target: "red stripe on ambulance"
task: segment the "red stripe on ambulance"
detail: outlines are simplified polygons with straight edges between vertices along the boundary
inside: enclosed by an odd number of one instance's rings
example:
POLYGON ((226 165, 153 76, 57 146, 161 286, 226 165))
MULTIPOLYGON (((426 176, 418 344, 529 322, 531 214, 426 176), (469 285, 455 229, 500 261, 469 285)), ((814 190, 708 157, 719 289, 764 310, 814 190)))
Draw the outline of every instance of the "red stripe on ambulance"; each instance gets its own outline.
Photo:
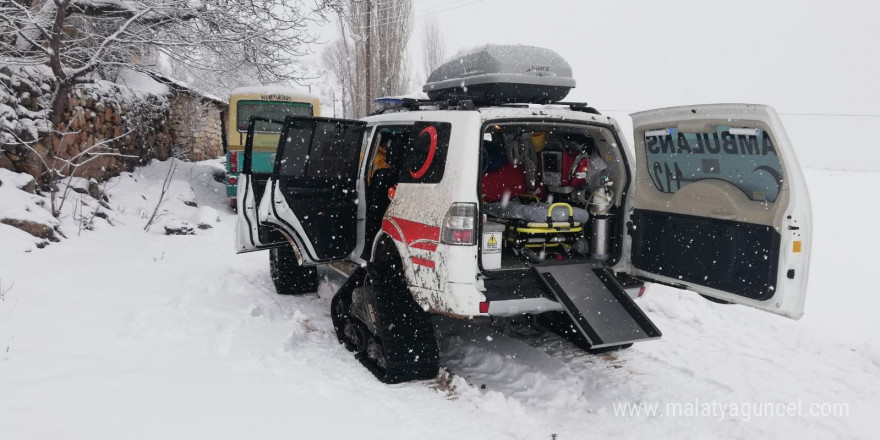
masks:
MULTIPOLYGON (((440 235, 440 227, 429 225, 397 217, 385 217, 383 220, 382 230, 388 234, 394 240, 405 243, 410 247, 435 252, 438 246, 440 235)), ((426 260, 423 261, 429 261, 430 265, 424 264, 423 265, 434 268, 434 262, 426 260)))
POLYGON ((429 260, 416 257, 410 257, 411 260, 414 264, 434 269, 436 265, 434 261, 429 260))
POLYGON ((438 242, 432 241, 423 240, 421 241, 415 241, 410 244, 410 247, 414 248, 419 249, 427 250, 431 252, 435 252, 438 246, 438 242))

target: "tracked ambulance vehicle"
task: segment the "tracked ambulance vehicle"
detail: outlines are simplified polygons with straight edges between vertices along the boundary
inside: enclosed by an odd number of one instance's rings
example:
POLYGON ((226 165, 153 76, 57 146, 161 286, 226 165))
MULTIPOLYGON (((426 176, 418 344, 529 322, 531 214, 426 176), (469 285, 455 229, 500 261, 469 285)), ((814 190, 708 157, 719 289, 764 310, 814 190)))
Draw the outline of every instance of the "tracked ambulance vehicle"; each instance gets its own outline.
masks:
POLYGON ((617 122, 585 104, 563 101, 575 83, 569 65, 551 50, 522 46, 488 46, 456 58, 433 72, 424 88, 429 100, 384 100, 385 108, 361 121, 298 116, 270 122, 283 126, 273 174, 264 191, 255 191, 249 176, 250 150, 246 148, 238 189, 238 252, 272 249, 271 270, 279 293, 314 292, 317 283, 316 266, 346 262, 355 269, 331 301, 332 318, 339 338, 380 380, 390 383, 434 377, 438 369, 438 350, 430 318, 433 313, 462 319, 530 315, 591 351, 615 349, 662 336, 634 300, 648 281, 693 291, 714 301, 740 304, 795 319, 802 316, 808 275, 812 223, 810 202, 802 172, 778 115, 769 106, 745 104, 692 105, 633 113, 635 146, 629 147, 617 122))

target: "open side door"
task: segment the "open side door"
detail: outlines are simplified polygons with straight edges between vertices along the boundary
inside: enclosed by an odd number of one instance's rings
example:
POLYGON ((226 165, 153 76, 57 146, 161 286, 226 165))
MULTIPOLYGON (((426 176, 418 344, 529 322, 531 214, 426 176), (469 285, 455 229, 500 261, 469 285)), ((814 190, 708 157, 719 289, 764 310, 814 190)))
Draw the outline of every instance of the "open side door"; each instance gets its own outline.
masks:
POLYGON ((237 182, 237 195, 236 253, 243 253, 285 246, 288 244, 284 236, 275 228, 260 222, 258 218, 258 201, 262 199, 267 183, 257 181, 252 171, 252 160, 253 142, 257 126, 275 125, 282 126, 284 121, 257 117, 252 117, 249 121, 241 170, 237 182))
POLYGON ((273 174, 267 189, 268 193, 259 209, 260 220, 278 227, 293 245, 300 264, 311 265, 343 260, 350 256, 357 246, 358 191, 357 184, 361 149, 366 123, 361 121, 312 117, 287 117, 282 128, 273 174))
POLYGON ((636 160, 636 181, 633 203, 627 226, 632 239, 630 251, 631 274, 650 280, 691 290, 718 300, 746 305, 798 320, 803 314, 810 258, 812 215, 807 186, 793 149, 777 113, 769 106, 741 104, 717 104, 668 108, 635 113, 633 117, 636 160))

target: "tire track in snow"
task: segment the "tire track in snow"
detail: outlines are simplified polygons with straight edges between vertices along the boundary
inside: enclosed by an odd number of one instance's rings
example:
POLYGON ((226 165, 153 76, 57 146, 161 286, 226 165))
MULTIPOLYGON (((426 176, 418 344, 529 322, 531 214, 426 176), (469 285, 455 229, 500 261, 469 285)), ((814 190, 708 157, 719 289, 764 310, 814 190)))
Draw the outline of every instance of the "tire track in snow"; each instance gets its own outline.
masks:
POLYGON ((638 303, 665 333, 661 340, 637 344, 629 349, 602 355, 591 355, 553 333, 515 326, 484 326, 444 317, 434 318, 443 366, 461 379, 454 382, 458 389, 453 393, 487 413, 504 412, 512 420, 520 414, 569 438, 579 438, 589 434, 636 437, 675 433, 706 438, 778 438, 795 434, 805 438, 832 438, 859 432, 857 422, 844 418, 765 417, 717 419, 713 417, 617 417, 613 412, 613 404, 635 402, 667 404, 717 401, 736 404, 838 402, 843 396, 854 409, 871 407, 876 400, 874 385, 879 385, 872 351, 861 353, 844 345, 812 340, 801 330, 803 325, 742 307, 715 305, 689 293, 655 286, 652 295, 638 303))

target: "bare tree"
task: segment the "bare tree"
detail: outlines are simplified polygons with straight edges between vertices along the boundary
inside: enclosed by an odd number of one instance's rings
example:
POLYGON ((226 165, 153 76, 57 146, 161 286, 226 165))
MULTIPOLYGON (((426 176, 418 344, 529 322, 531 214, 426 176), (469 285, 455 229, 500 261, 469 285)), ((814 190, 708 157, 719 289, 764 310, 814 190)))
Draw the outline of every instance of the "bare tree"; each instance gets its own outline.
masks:
MULTIPOLYGON (((99 141, 69 158, 56 157, 50 162, 31 146, 38 141, 26 141, 10 133, 16 140, 16 145, 34 154, 39 161, 44 171, 44 176, 48 177, 48 190, 50 194, 50 212, 56 218, 60 216, 64 204, 72 189, 71 182, 76 173, 77 169, 95 160, 105 156, 136 159, 137 156, 124 154, 114 147, 114 142, 123 138, 132 132, 128 131, 120 136, 99 141), (59 188, 57 184, 64 177, 68 177, 63 189, 59 188)), ((78 132, 67 132, 61 136, 74 135, 78 132)), ((7 145, 0 142, 0 147, 7 145)))
POLYGON ((343 106, 348 116, 357 117, 367 115, 373 100, 378 97, 405 93, 409 77, 406 50, 411 35, 413 15, 412 0, 342 0, 334 5, 339 18, 340 39, 325 50, 323 58, 325 66, 339 83, 343 91, 343 106))
POLYGON ((163 214, 160 211, 162 207, 167 200, 167 194, 177 167, 177 160, 172 157, 169 168, 163 181, 158 200, 148 220, 143 229, 147 232, 163 214))
POLYGON ((380 96, 405 93, 409 73, 406 50, 411 36, 412 26, 412 0, 394 0, 386 2, 381 2, 376 8, 376 18, 372 28, 375 32, 368 32, 369 38, 375 42, 374 51, 377 52, 373 57, 374 86, 375 96, 380 96))
POLYGON ((201 0, 197 2, 157 0, 36 0, 37 6, 30 8, 16 2, 0 2, 0 64, 43 64, 49 67, 57 83, 51 111, 53 125, 58 125, 70 90, 77 82, 88 81, 91 74, 103 68, 124 66, 142 70, 149 68, 136 62, 148 54, 160 54, 183 68, 197 71, 210 70, 220 82, 224 77, 245 74, 264 83, 300 78, 291 61, 305 54, 314 38, 305 31, 312 12, 305 10, 301 2, 285 2, 277 0, 201 0))
POLYGON ((102 140, 78 153, 69 159, 56 158, 55 162, 49 170, 53 175, 62 176, 62 171, 67 172, 68 178, 60 197, 57 194, 58 190, 57 185, 50 185, 50 194, 51 212, 56 218, 60 216, 62 211, 63 206, 69 195, 72 188, 71 184, 78 168, 103 156, 111 156, 136 159, 137 156, 123 154, 113 146, 114 142, 132 133, 129 131, 118 137, 102 140))
POLYGON ((435 20, 431 18, 426 18, 425 23, 424 32, 422 38, 423 60, 426 76, 430 74, 445 61, 446 56, 444 40, 439 26, 435 20))
POLYGON ((2 281, 2 279, 0 279, 0 302, 4 301, 5 299, 6 294, 7 294, 11 291, 14 286, 15 283, 13 282, 8 286, 4 288, 2 281))
MULTIPOLYGON (((266 83, 299 79, 302 75, 293 61, 306 53, 314 39, 305 28, 327 5, 321 0, 310 8, 300 1, 264 0, 208 0, 186 1, 154 0, 21 0, 17 1, 0 1, 0 65, 17 65, 44 66, 54 84, 49 102, 44 135, 60 138, 76 133, 70 129, 74 115, 67 111, 71 93, 78 84, 91 82, 122 67, 148 72, 152 67, 140 61, 151 57, 162 57, 197 77, 220 84, 239 81, 244 77, 266 83)), ((56 139, 40 162, 47 165, 45 176, 48 186, 53 186, 59 175, 72 170, 56 167, 61 141, 56 139)))
POLYGON ((341 37, 328 45, 322 56, 324 66, 333 74, 340 86, 341 93, 343 117, 356 116, 356 109, 363 108, 364 95, 359 87, 361 79, 357 70, 357 64, 353 59, 356 49, 353 43, 341 37))

